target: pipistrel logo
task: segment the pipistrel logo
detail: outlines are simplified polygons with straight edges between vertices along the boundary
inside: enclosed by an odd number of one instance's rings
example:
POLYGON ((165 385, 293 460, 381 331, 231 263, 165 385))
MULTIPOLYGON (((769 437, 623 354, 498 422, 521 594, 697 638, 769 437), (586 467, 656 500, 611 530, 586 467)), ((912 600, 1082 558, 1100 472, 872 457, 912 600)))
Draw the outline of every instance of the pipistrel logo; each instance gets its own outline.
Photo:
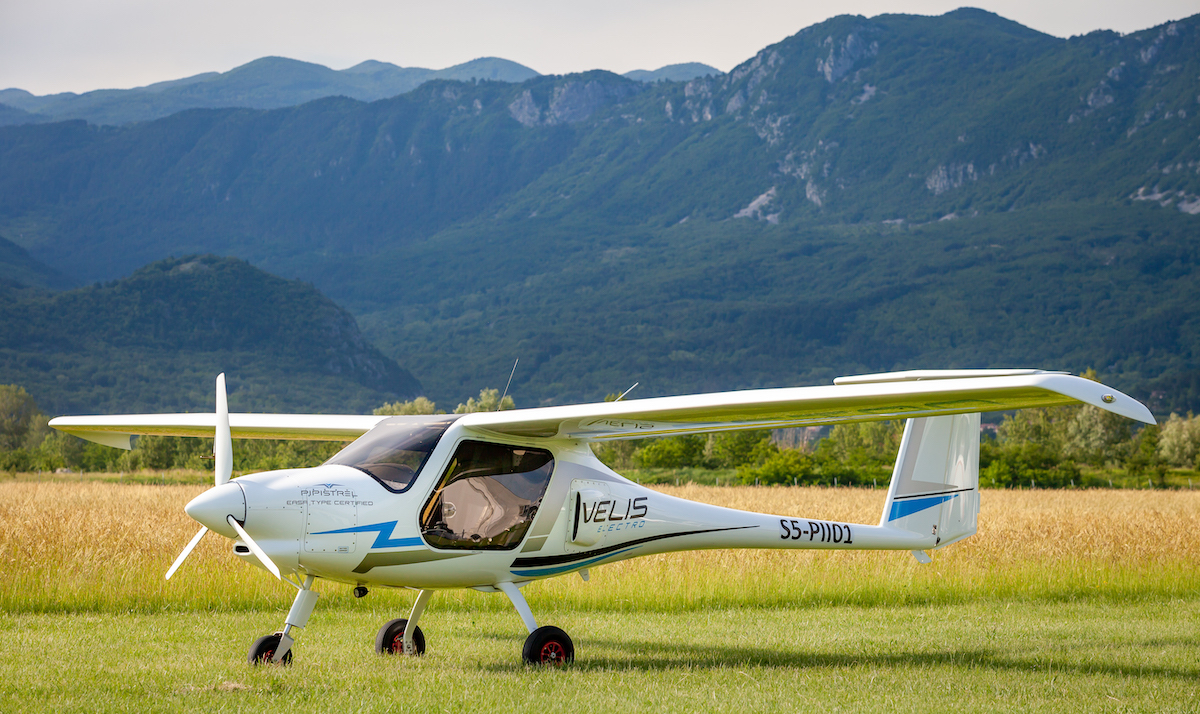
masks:
POLYGON ((300 489, 300 495, 304 497, 333 497, 354 498, 356 495, 350 487, 335 483, 327 483, 323 484, 318 484, 300 489))

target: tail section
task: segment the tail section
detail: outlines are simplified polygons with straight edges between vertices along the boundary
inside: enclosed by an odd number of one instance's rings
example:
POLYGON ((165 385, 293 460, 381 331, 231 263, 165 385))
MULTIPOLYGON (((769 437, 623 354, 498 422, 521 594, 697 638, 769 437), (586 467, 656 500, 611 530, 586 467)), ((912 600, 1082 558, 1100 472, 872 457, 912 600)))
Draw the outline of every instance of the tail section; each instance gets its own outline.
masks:
MULTIPOLYGON (((937 549, 973 535, 976 531, 979 505, 978 476, 980 414, 974 413, 909 419, 906 424, 880 526, 936 537, 937 549)), ((928 558, 922 551, 914 551, 914 555, 924 563, 928 558)))

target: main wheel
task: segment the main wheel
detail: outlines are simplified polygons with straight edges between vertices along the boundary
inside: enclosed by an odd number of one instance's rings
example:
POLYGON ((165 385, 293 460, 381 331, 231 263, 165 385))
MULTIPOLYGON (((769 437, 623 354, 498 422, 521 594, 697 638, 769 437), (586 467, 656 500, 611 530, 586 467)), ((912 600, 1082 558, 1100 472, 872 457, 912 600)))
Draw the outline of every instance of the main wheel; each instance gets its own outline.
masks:
MULTIPOLYGON (((408 623, 407 619, 400 618, 392 620, 384 624, 378 632, 375 643, 375 648, 378 654, 402 654, 404 634, 408 623)), ((413 629, 412 639, 415 655, 423 655, 425 651, 425 639, 422 630, 418 626, 413 629)))
MULTIPOLYGON (((274 634, 262 636, 255 641, 249 651, 248 660, 249 665, 270 664, 279 645, 281 636, 278 632, 274 634)), ((290 648, 282 657, 281 664, 289 666, 292 661, 292 652, 290 648)))
POLYGON ((524 644, 523 651, 523 658, 525 662, 531 664, 560 666, 573 662, 574 656, 574 649, 572 641, 565 631, 555 626, 543 626, 530 633, 524 644))

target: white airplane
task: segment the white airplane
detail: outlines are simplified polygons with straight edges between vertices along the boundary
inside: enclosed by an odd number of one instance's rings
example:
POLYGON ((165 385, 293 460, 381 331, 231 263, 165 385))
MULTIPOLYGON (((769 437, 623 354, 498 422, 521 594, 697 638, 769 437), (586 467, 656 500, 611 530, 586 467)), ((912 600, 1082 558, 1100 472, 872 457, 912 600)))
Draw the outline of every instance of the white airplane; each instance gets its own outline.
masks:
POLYGON ((562 629, 537 623, 520 589, 532 581, 577 572, 587 581, 590 567, 657 553, 724 548, 865 549, 910 551, 921 563, 931 562, 928 554, 977 532, 980 412, 1084 403, 1153 425, 1154 417, 1140 402, 1098 383, 1064 373, 1033 370, 906 371, 838 378, 832 386, 756 390, 456 415, 392 416, 228 414, 224 374, 216 379, 216 414, 183 414, 59 417, 49 425, 88 440, 128 449, 131 435, 215 436, 215 485, 184 508, 202 526, 165 574, 170 578, 209 529, 233 540, 233 554, 291 584, 298 591, 281 631, 259 638, 250 649, 248 662, 290 663, 295 629, 305 626, 319 596, 312 586, 317 577, 352 585, 360 598, 372 587, 417 589, 409 617, 385 622, 374 642, 379 653, 423 654, 426 640, 417 623, 436 589, 468 588, 507 595, 529 632, 522 651, 525 662, 557 665, 574 660, 574 643, 562 629), (594 442, 741 429, 763 429, 895 419, 907 419, 883 513, 877 526, 787 515, 769 515, 707 505, 665 495, 623 478, 596 459, 589 445, 594 442), (233 438, 355 440, 321 466, 251 474, 231 481, 233 438))

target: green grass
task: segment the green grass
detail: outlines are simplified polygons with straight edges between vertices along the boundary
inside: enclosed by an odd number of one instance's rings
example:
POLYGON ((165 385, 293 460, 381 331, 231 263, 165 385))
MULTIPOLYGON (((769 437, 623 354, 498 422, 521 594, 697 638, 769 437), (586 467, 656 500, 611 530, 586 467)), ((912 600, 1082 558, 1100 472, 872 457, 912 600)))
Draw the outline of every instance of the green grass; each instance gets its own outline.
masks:
MULTIPOLYGON (((525 593, 540 623, 562 626, 576 640, 577 662, 565 671, 529 669, 519 663, 525 632, 506 597, 469 590, 438 592, 422 620, 429 651, 422 659, 376 657, 372 639, 383 621, 407 614, 413 593, 375 588, 365 600, 353 599, 349 586, 318 580, 319 605, 298 641, 293 667, 252 669, 244 660, 254 638, 280 629, 294 591, 228 556, 228 541, 208 537, 169 583, 161 575, 196 528, 180 506, 206 486, 62 480, 0 482, 0 711, 134 711, 311 709, 321 711, 472 711, 485 707, 518 710, 786 711, 1109 710, 1185 711, 1198 708, 1200 629, 1200 495, 1182 491, 985 491, 979 535, 935 554, 933 565, 919 566, 908 554, 871 552, 713 551, 650 556, 593 569, 589 583, 573 575, 530 584, 525 593)), ((884 494, 870 489, 663 486, 661 492, 729 506, 867 522, 878 515, 884 494)))
POLYGON ((297 641, 293 667, 251 669, 243 658, 253 638, 278 628, 285 610, 212 614, 0 615, 0 661, 7 662, 0 684, 0 709, 11 711, 235 711, 277 708, 323 711, 468 711, 485 709, 525 711, 945 711, 949 710, 1188 711, 1197 708, 1200 680, 1196 657, 1200 609, 1195 599, 1126 605, 1093 602, 1014 604, 979 602, 948 606, 723 608, 680 613, 582 611, 572 608, 539 608, 540 622, 562 625, 576 640, 577 663, 559 672, 520 665, 524 632, 515 614, 503 608, 469 611, 439 609, 436 597, 422 621, 429 645, 424 658, 379 657, 372 650, 373 635, 381 623, 406 611, 410 598, 375 592, 365 600, 332 610, 319 607, 297 641))

